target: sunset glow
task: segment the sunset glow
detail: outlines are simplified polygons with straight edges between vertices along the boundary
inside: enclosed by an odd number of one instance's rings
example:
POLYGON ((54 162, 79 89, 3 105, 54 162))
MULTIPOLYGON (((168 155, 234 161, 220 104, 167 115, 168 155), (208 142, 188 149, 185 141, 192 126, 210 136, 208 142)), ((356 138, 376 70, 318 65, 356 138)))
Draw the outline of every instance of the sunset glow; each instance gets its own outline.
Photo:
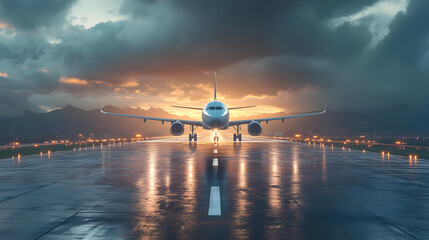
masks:
POLYGON ((59 79, 58 82, 66 84, 79 85, 88 85, 89 83, 85 80, 80 79, 76 78, 65 78, 63 77, 59 79))
POLYGON ((4 29, 8 28, 8 24, 4 22, 0 21, 0 29, 4 29))

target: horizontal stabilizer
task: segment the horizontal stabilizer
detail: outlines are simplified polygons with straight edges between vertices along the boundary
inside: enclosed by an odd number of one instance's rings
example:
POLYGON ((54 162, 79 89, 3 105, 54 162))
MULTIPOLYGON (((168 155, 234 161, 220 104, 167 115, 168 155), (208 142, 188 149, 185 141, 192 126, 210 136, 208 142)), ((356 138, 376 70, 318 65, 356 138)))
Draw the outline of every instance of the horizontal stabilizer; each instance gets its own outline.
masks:
POLYGON ((170 107, 181 108, 187 109, 198 110, 203 110, 203 108, 192 107, 182 106, 172 106, 170 107))

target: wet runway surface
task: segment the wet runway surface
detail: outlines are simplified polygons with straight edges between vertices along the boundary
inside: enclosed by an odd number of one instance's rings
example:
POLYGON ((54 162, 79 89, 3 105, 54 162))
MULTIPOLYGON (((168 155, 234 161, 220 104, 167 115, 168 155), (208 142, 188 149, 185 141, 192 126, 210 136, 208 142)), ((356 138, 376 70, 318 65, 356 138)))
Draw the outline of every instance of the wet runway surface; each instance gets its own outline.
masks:
POLYGON ((382 158, 381 154, 356 151, 347 151, 329 146, 310 145, 271 140, 254 141, 238 143, 220 142, 217 147, 211 142, 190 143, 174 140, 158 140, 129 144, 51 153, 50 159, 47 155, 0 160, 0 239, 241 239, 429 239, 429 166, 426 160, 417 160, 394 156, 382 158))

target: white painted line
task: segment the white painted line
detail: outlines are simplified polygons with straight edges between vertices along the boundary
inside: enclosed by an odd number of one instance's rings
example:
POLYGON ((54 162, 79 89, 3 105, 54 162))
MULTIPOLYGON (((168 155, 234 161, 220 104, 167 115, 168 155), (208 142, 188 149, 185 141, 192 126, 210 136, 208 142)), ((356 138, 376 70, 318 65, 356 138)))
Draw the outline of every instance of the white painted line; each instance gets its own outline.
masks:
POLYGON ((214 153, 218 153, 218 149, 214 149, 214 153))
POLYGON ((218 166, 218 158, 213 158, 213 166, 218 166))
POLYGON ((211 187, 210 198, 208 214, 210 216, 220 216, 221 214, 220 194, 220 191, 219 186, 213 186, 211 187))

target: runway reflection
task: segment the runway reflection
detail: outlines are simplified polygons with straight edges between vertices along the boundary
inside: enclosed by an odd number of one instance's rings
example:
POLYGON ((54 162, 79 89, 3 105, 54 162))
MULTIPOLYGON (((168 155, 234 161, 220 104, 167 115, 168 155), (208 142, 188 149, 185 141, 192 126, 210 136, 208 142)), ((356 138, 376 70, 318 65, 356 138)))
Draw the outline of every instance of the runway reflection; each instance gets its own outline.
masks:
MULTIPOLYGON (((59 202, 60 209, 71 209, 79 205, 78 213, 49 233, 51 239, 58 239, 55 234, 60 233, 83 239, 87 232, 101 238, 130 239, 280 239, 288 238, 335 239, 373 239, 379 236, 393 239, 402 237, 401 231, 391 231, 394 227, 374 217, 374 212, 388 212, 394 221, 405 215, 410 223, 415 219, 427 219, 426 211, 415 212, 415 206, 425 210, 428 195, 426 187, 427 175, 418 173, 427 171, 422 159, 417 165, 417 158, 401 158, 391 155, 389 165, 379 160, 381 155, 336 149, 279 141, 230 143, 221 141, 216 146, 211 142, 190 143, 186 142, 164 142, 158 140, 112 147, 106 146, 99 151, 74 151, 71 157, 57 166, 63 169, 65 162, 71 178, 60 184, 53 184, 43 190, 47 192, 55 190, 50 196, 40 196, 47 199, 59 198, 58 192, 69 197, 73 205, 62 206, 68 201, 59 202), (221 216, 207 216, 212 186, 220 187, 221 216), (407 203, 399 208, 394 199, 400 199, 407 203), (84 174, 72 171, 79 168, 89 172, 84 174), (77 188, 82 194, 69 194, 65 191, 74 192, 77 188), (218 158, 218 166, 212 165, 214 157, 218 158), (218 153, 214 153, 214 148, 218 149, 218 153)), ((43 161, 50 166, 56 165, 59 153, 50 159, 37 157, 38 163, 43 161)), ((30 199, 25 202, 35 209, 46 208, 46 204, 41 206, 30 199)), ((32 160, 27 156, 19 167, 25 170, 32 160)), ((427 220, 420 220, 422 226, 426 226, 427 220)), ((9 205, 3 205, 3 209, 8 209, 9 205)))

